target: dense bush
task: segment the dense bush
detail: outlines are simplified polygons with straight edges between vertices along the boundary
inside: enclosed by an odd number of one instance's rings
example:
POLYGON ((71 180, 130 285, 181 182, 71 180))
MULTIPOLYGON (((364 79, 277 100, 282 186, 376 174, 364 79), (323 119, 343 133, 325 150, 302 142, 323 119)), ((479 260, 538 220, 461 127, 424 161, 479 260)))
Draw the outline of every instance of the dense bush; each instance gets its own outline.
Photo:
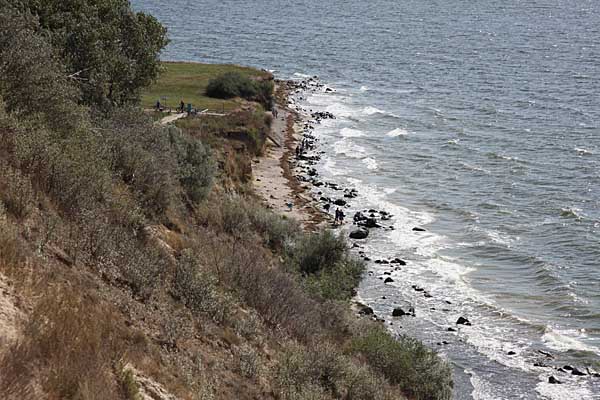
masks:
POLYGON ((196 256, 191 251, 187 250, 182 253, 176 265, 176 272, 173 287, 174 294, 190 309, 194 312, 199 312, 207 314, 214 320, 218 322, 222 322, 227 319, 231 311, 232 302, 226 294, 219 293, 215 276, 204 270, 199 264, 196 256))
POLYGON ((96 122, 103 128, 103 135, 109 149, 107 153, 113 171, 124 183, 131 187, 144 211, 150 216, 159 216, 164 214, 173 204, 180 192, 177 179, 178 167, 176 154, 171 144, 168 133, 164 128, 154 125, 149 118, 134 110, 125 110, 113 113, 109 120, 101 119, 96 122))
POLYGON ((271 109, 274 85, 272 81, 255 80, 238 72, 227 72, 209 81, 206 90, 206 95, 216 98, 227 99, 238 97, 259 102, 267 109, 271 109))
MULTIPOLYGON (((67 2, 60 0, 22 0, 18 2, 24 11, 36 16, 36 29, 59 51, 68 72, 64 76, 71 76, 72 80, 80 87, 84 100, 87 104, 104 106, 108 104, 124 105, 138 99, 141 88, 148 86, 158 75, 160 67, 159 53, 167 43, 166 30, 153 16, 133 11, 128 0, 71 0, 67 2)), ((1 9, 16 2, 12 0, 0 0, 1 9)))
POLYGON ((206 88, 206 94, 211 97, 225 99, 236 97, 240 97, 248 99, 254 98, 258 93, 258 88, 256 83, 249 77, 238 72, 228 72, 210 80, 206 88))
POLYGON ((385 380, 377 376, 369 367, 356 364, 353 360, 346 356, 332 344, 324 342, 305 347, 295 344, 288 345, 284 350, 275 373, 280 394, 283 399, 309 399, 313 398, 324 399, 342 398, 350 400, 378 400, 391 399, 393 394, 385 380))
POLYGON ((310 293, 314 293, 324 298, 334 300, 347 300, 351 298, 357 285, 360 281, 364 268, 364 264, 360 261, 348 258, 342 262, 334 264, 316 274, 307 275, 304 279, 304 283, 310 293))
POLYGON ((292 256, 300 272, 306 275, 317 273, 345 260, 348 248, 346 241, 341 235, 337 236, 328 230, 324 230, 317 233, 307 234, 300 240, 296 244, 292 251, 292 256))
POLYGON ((264 238, 265 244, 274 250, 282 250, 300 235, 301 228, 297 221, 274 213, 261 206, 254 204, 247 206, 247 214, 253 229, 264 238))
POLYGON ((162 278, 168 270, 169 262, 168 258, 162 253, 160 249, 151 245, 136 242, 135 239, 130 239, 126 237, 119 237, 119 242, 113 242, 111 247, 116 248, 115 254, 112 259, 114 264, 118 266, 124 278, 129 284, 135 294, 145 300, 150 298, 154 291, 161 283, 162 278))
POLYGON ((377 326, 373 326, 357 333, 353 343, 353 350, 365 357, 371 367, 385 376, 391 383, 399 386, 410 398, 426 400, 445 400, 451 398, 453 385, 451 371, 449 365, 434 352, 416 339, 405 336, 396 339, 389 334, 385 328, 377 326))
POLYGON ((211 188, 216 171, 216 166, 214 161, 208 148, 200 141, 183 134, 177 127, 169 127, 169 135, 171 143, 174 148, 178 163, 177 175, 180 183, 192 202, 197 203, 206 198, 211 188))

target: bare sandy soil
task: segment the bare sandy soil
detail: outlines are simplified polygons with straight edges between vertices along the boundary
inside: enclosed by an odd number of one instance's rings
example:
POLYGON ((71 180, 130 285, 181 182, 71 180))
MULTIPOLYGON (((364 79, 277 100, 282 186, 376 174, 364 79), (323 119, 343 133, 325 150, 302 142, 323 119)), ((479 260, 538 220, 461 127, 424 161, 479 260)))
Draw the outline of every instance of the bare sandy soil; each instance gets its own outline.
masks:
POLYGON ((294 125, 297 116, 285 108, 277 107, 278 116, 273 121, 271 136, 273 140, 268 140, 266 145, 265 156, 253 161, 253 170, 255 190, 264 200, 268 207, 281 214, 297 220, 306 228, 311 229, 322 223, 325 216, 315 208, 306 192, 306 188, 294 176, 289 165, 290 160, 294 152, 297 135, 294 125))

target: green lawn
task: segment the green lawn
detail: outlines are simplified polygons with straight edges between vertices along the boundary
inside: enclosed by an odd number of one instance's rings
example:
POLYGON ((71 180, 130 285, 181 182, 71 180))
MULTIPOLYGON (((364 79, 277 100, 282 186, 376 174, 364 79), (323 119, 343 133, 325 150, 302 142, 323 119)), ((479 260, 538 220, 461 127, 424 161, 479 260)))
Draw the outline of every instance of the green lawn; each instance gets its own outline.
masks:
POLYGON ((221 110, 229 111, 235 108, 239 103, 235 100, 225 100, 212 98, 205 96, 205 89, 210 79, 227 72, 236 71, 248 76, 261 76, 269 73, 252 68, 226 64, 208 64, 181 62, 162 62, 164 70, 155 84, 143 91, 142 96, 142 107, 147 108, 153 108, 158 100, 172 108, 176 108, 182 99, 185 103, 192 103, 193 107, 200 109, 221 110))

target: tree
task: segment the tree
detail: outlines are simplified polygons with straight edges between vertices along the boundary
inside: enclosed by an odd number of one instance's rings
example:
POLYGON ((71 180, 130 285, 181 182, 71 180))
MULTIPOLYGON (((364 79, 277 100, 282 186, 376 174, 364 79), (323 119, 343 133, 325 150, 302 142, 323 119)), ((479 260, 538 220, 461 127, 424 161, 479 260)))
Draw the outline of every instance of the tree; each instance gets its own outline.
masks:
POLYGON ((132 10, 128 0, 20 0, 20 7, 37 18, 40 30, 60 52, 65 62, 71 78, 77 81, 82 92, 84 102, 91 105, 122 105, 139 101, 140 89, 152 83, 157 78, 160 67, 159 54, 168 42, 165 28, 152 16, 132 10))

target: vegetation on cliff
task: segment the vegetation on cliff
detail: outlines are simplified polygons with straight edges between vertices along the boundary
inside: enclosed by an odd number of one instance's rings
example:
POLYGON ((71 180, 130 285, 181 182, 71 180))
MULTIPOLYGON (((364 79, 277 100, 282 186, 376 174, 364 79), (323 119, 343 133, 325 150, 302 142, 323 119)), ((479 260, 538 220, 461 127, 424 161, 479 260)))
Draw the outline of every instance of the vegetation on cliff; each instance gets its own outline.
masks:
MULTIPOLYGON (((140 91, 157 77, 159 52, 165 44, 165 29, 150 16, 132 12, 126 0, 18 1, 0 0, 0 288, 0 397, 8 399, 253 399, 390 399, 394 398, 449 399, 452 384, 447 364, 419 342, 407 339, 395 340, 373 321, 353 315, 347 304, 365 266, 352 259, 344 240, 328 232, 305 232, 294 222, 266 210, 251 190, 251 160, 261 152, 271 121, 261 105, 239 99, 237 110, 226 117, 181 120, 175 127, 156 124, 139 106, 140 91)), ((264 78, 264 72, 254 71, 255 76, 264 78)), ((219 78, 220 70, 206 80, 219 78)))

